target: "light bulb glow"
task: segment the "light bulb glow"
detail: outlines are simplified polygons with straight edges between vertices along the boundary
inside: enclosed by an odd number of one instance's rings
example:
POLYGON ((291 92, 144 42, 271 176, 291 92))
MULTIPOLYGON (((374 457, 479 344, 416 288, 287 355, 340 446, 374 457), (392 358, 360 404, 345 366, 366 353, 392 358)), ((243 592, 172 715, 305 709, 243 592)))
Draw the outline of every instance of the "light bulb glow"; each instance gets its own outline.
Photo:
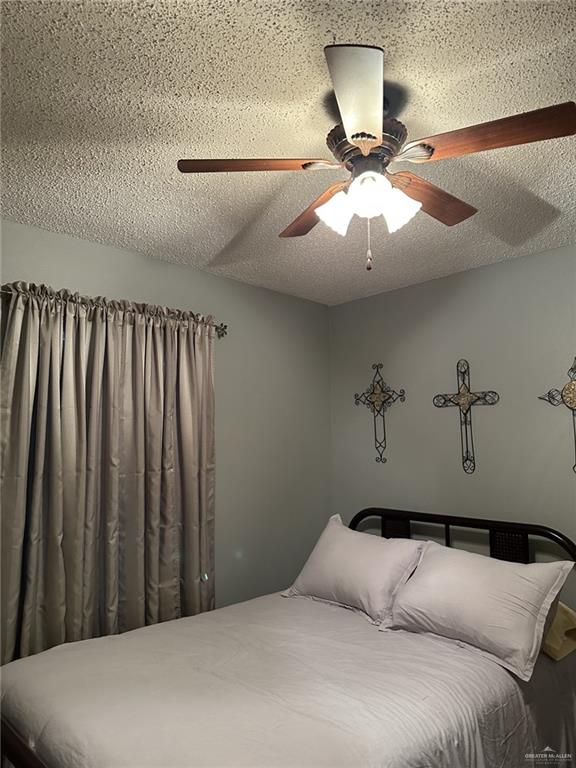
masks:
POLYGON ((422 207, 422 203, 414 200, 398 189, 391 189, 387 196, 383 207, 382 214, 386 222, 389 233, 394 233, 410 221, 422 207))
POLYGON ((316 214, 328 226, 342 236, 346 235, 351 220, 354 215, 368 219, 382 215, 385 220, 389 233, 394 233, 410 221, 422 207, 422 203, 414 200, 398 189, 392 187, 391 183, 383 174, 367 171, 356 178, 350 185, 347 192, 340 191, 327 202, 315 209, 316 214))
POLYGON ((348 193, 349 201, 354 213, 363 218, 372 218, 383 214, 387 197, 392 189, 390 182, 381 174, 375 173, 371 171, 367 171, 356 178, 350 186, 348 193))
POLYGON ((354 213, 347 194, 341 191, 336 194, 326 203, 315 209, 315 212, 322 221, 341 236, 345 236, 351 219, 354 213))

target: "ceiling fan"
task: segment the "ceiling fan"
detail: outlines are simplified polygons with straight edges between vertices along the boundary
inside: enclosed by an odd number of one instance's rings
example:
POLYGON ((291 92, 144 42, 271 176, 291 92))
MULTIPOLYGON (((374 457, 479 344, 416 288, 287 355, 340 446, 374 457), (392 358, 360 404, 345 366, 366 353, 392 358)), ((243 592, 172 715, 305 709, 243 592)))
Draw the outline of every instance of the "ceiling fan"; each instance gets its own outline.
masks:
POLYGON ((380 47, 353 45, 329 45, 324 50, 342 121, 328 133, 326 141, 334 159, 180 159, 177 168, 183 173, 258 171, 328 170, 344 168, 350 172, 350 178, 331 185, 279 234, 282 238, 306 235, 321 219, 339 234, 345 235, 353 214, 369 219, 383 214, 389 231, 395 231, 408 222, 420 209, 449 227, 459 223, 478 212, 475 208, 411 172, 405 171, 390 172, 399 162, 424 163, 494 149, 571 135, 576 132, 576 103, 569 102, 408 142, 406 128, 399 120, 383 115, 383 51, 380 47))

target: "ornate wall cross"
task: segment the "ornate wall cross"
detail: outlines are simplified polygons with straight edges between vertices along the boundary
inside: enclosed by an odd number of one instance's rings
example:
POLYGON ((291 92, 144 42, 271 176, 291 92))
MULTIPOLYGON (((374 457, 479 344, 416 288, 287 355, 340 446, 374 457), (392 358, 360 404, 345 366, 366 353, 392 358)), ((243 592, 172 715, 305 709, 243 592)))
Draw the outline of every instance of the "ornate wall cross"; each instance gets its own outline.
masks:
POLYGON ((462 459, 462 465, 465 472, 469 474, 473 473, 476 469, 472 424, 472 407, 478 405, 495 405, 499 400, 499 394, 493 391, 472 392, 470 386, 470 369, 468 361, 460 360, 457 364, 457 383, 458 391, 453 394, 437 394, 433 399, 433 404, 439 408, 455 406, 459 408, 460 414, 460 424, 462 459))
POLYGON ((539 399, 546 401, 554 406, 558 406, 563 403, 572 413, 574 438, 575 462, 573 470, 576 474, 576 357, 572 366, 567 373, 569 380, 564 386, 562 390, 554 389, 549 390, 545 395, 539 396, 539 399))
POLYGON ((375 372, 371 383, 367 390, 361 395, 357 394, 354 395, 356 405, 363 404, 372 412, 374 424, 374 439, 377 455, 375 461, 379 463, 386 463, 387 459, 383 455, 386 448, 386 437, 385 414, 387 409, 399 399, 400 403, 405 401, 405 390, 401 389, 397 392, 390 387, 383 379, 380 373, 383 364, 373 364, 372 368, 375 372))

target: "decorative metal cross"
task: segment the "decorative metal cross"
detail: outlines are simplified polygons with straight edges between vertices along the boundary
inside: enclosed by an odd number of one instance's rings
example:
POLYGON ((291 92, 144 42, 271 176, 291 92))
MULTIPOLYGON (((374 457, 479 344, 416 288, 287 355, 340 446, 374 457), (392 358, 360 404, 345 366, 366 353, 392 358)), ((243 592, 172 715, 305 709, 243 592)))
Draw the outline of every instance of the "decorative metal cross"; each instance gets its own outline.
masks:
MULTIPOLYGON (((539 399, 546 401, 554 406, 558 406, 563 403, 572 413, 573 423, 574 439, 575 461, 576 461, 576 357, 572 366, 567 373, 569 380, 564 386, 562 390, 554 389, 549 390, 545 395, 539 396, 539 399)), ((576 474, 576 462, 573 466, 573 470, 576 474)))
POLYGON ((439 408, 455 406, 460 409, 460 424, 462 459, 462 465, 465 472, 469 474, 473 473, 476 469, 472 424, 472 407, 476 405, 495 405, 499 400, 499 394, 493 391, 472 392, 470 388, 470 368, 467 360, 459 360, 457 364, 457 379, 458 391, 453 394, 437 394, 433 399, 433 404, 439 408))
POLYGON ((372 364, 372 368, 375 372, 371 384, 363 394, 354 394, 356 405, 363 404, 373 413, 375 446, 378 456, 374 459, 378 463, 386 463, 387 458, 383 456, 386 446, 385 411, 399 399, 400 403, 405 401, 405 390, 401 389, 397 392, 390 387, 382 378, 380 371, 383 367, 382 363, 372 364))

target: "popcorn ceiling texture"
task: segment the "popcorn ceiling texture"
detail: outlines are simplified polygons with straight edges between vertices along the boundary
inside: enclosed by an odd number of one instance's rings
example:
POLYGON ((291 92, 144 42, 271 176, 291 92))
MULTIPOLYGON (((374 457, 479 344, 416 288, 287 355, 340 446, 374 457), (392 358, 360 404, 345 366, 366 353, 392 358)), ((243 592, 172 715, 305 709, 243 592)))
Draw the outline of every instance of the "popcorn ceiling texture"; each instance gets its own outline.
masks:
POLYGON ((395 235, 388 235, 382 222, 373 225, 374 270, 365 272, 365 221, 354 219, 344 240, 320 223, 307 237, 281 240, 277 234, 325 187, 347 174, 341 171, 183 176, 175 168, 179 157, 328 157, 324 138, 333 123, 322 104, 330 85, 322 48, 331 41, 376 44, 385 48, 385 78, 408 89, 407 103, 399 116, 407 125, 410 139, 573 99, 576 94, 576 5, 572 2, 445 0, 371 2, 347 0, 108 0, 10 0, 2 3, 2 72, 3 212, 7 218, 87 239, 132 249, 158 259, 195 266, 248 283, 332 305, 494 262, 563 245, 574 239, 576 216, 573 179, 576 142, 568 138, 409 168, 480 209, 475 218, 450 229, 421 214, 395 235))

